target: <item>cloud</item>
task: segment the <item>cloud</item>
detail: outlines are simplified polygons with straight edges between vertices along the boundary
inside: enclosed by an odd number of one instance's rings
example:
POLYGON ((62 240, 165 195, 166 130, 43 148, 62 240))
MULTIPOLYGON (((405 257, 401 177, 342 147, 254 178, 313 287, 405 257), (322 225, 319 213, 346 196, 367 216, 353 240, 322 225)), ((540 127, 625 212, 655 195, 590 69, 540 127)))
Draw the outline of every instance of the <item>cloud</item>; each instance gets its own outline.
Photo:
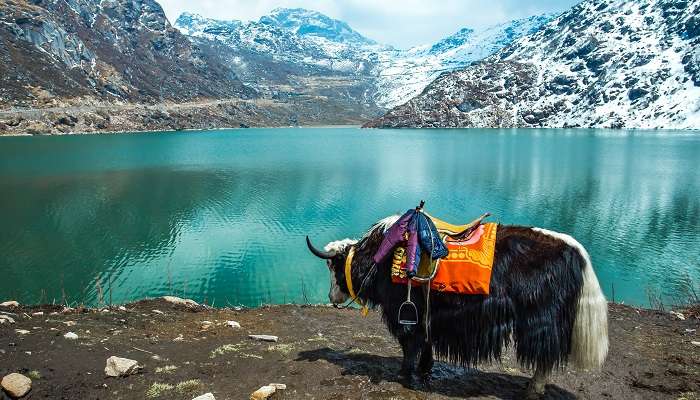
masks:
POLYGON ((278 7, 299 7, 319 11, 331 17, 345 21, 353 28, 369 38, 401 48, 406 48, 417 45, 432 43, 465 27, 479 28, 510 20, 548 12, 561 12, 576 4, 579 0, 482 0, 333 0, 320 1, 300 0, 202 0, 195 2, 183 0, 161 0, 160 2, 169 18, 172 22, 184 11, 194 12, 210 18, 223 19, 254 20, 278 7))

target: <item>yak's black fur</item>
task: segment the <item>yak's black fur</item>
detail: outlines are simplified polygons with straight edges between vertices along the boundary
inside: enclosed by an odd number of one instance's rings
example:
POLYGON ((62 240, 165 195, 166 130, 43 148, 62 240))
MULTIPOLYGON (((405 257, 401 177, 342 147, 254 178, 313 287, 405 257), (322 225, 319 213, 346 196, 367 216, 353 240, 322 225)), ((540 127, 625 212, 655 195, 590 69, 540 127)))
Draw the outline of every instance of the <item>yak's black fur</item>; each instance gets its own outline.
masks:
MULTIPOLYGON (((374 268, 372 259, 383 238, 383 230, 375 226, 357 245, 352 267, 353 286, 361 299, 373 306, 381 306, 384 321, 392 335, 398 339, 404 352, 404 369, 412 371, 414 358, 420 354, 418 372, 429 372, 433 362, 432 351, 436 352, 438 358, 465 366, 473 366, 479 361, 500 359, 505 348, 513 342, 519 362, 525 367, 548 371, 565 363, 571 351, 572 331, 576 314, 578 300, 582 287, 585 261, 578 251, 564 242, 526 227, 510 226, 499 226, 489 295, 459 295, 432 291, 430 295, 430 340, 425 342, 425 330, 419 326, 409 328, 398 324, 398 308, 406 298, 406 286, 393 284, 390 275, 390 259, 374 268), (361 289, 361 284, 367 274, 371 274, 361 289)), ((345 282, 344 264, 349 248, 332 259, 332 270, 342 291, 349 292, 345 282)), ((418 309, 420 320, 424 319, 425 303, 424 290, 412 290, 412 298, 418 309)))

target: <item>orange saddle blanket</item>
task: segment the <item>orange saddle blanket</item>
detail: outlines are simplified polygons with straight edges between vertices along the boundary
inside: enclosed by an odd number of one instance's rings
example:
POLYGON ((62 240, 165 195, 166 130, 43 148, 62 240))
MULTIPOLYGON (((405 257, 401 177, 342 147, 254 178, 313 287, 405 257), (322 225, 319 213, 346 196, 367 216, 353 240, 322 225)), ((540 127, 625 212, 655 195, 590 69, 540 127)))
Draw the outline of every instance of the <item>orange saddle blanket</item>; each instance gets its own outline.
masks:
MULTIPOLYGON (((437 271, 431 282, 431 290, 463 294, 478 294, 489 295, 491 273, 494 259, 497 227, 497 223, 487 223, 481 225, 467 238, 463 240, 455 240, 447 237, 445 242, 449 252, 448 257, 433 262, 438 262, 437 271)), ((392 267, 392 282, 406 284, 405 271, 392 267)), ((419 265, 419 274, 422 269, 419 265)), ((425 260, 428 257, 420 257, 425 260)))

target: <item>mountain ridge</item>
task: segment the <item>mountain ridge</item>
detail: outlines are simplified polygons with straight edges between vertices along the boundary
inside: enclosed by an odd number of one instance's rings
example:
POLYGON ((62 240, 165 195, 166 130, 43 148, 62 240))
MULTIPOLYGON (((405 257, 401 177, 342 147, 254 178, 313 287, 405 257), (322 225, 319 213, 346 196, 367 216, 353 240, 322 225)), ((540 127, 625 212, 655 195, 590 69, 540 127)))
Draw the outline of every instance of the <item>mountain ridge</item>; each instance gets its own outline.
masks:
MULTIPOLYGON (((547 14, 513 20, 480 29, 464 28, 434 44, 419 46, 406 50, 399 50, 366 38, 355 31, 346 23, 312 10, 278 8, 254 21, 220 20, 206 18, 196 14, 184 13, 177 18, 174 25, 191 38, 211 40, 226 44, 239 53, 254 52, 257 57, 268 56, 279 62, 286 62, 288 67, 292 69, 296 66, 321 70, 323 74, 336 73, 363 79, 362 90, 372 94, 362 100, 373 109, 389 108, 399 104, 420 93, 425 86, 442 72, 460 67, 489 55, 521 36, 533 32, 554 16, 547 14), (307 26, 322 26, 325 34, 319 35, 307 26)), ((256 74, 241 68, 235 71, 248 83, 255 87, 256 74), (246 81, 245 76, 252 78, 246 81)))
POLYGON ((418 96, 364 125, 368 127, 561 127, 669 129, 698 129, 700 125, 700 22, 700 0, 585 0, 561 15, 531 35, 523 37, 496 53, 464 69, 443 75, 434 81, 418 96))

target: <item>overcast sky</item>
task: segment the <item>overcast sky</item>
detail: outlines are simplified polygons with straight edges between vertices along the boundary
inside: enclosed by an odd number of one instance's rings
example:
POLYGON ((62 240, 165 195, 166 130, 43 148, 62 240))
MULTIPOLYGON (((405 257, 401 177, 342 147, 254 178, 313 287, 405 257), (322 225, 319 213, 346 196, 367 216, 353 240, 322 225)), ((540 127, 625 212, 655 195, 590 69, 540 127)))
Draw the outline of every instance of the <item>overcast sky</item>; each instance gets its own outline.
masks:
POLYGON ((180 13, 187 11, 200 14, 206 17, 219 19, 255 20, 277 7, 299 7, 319 11, 331 17, 345 21, 354 29, 369 38, 401 48, 406 48, 417 45, 432 43, 465 27, 480 27, 537 14, 564 11, 581 0, 384 0, 326 0, 322 1, 296 0, 159 0, 171 22, 175 20, 180 13))

